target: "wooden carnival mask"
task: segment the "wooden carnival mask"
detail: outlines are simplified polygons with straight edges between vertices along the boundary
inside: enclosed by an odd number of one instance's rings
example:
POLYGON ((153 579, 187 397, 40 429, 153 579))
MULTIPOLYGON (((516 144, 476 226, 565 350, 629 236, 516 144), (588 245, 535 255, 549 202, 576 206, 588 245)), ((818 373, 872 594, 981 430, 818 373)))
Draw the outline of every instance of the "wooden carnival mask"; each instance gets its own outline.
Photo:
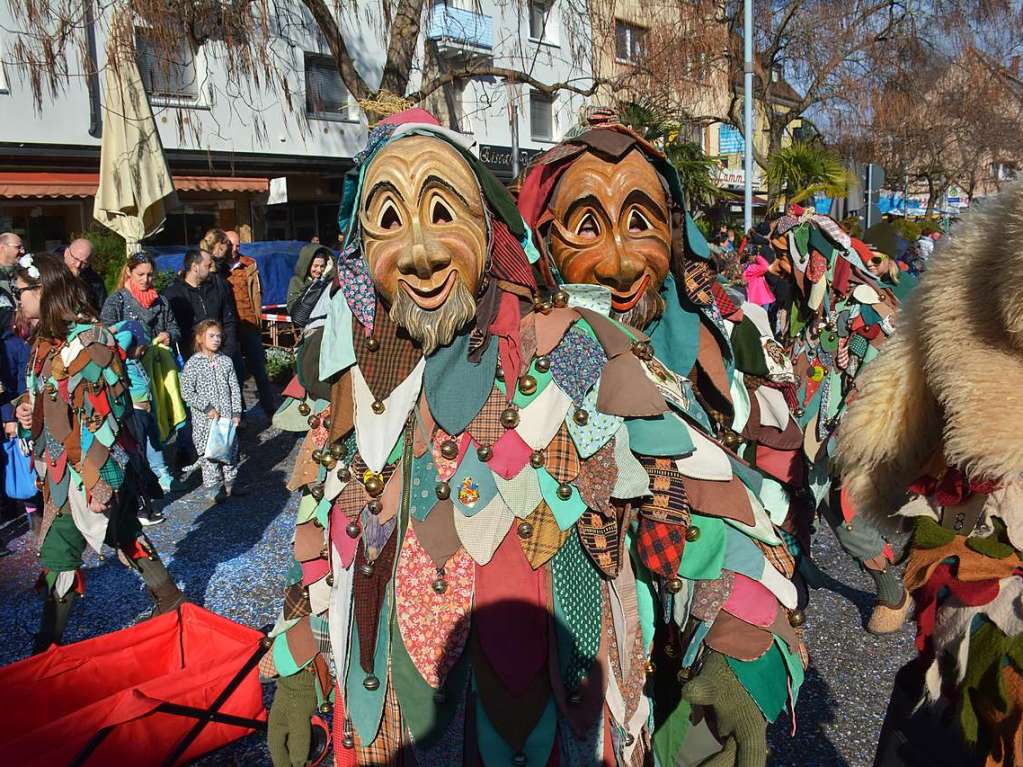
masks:
POLYGON ((426 353, 449 343, 463 326, 476 315, 475 297, 480 287, 487 256, 487 229, 480 185, 468 162, 448 142, 429 136, 416 135, 397 139, 381 149, 371 161, 365 173, 359 211, 365 253, 373 283, 390 309, 390 317, 421 343, 426 353))
POLYGON ((633 150, 617 163, 608 162, 589 152, 580 155, 563 174, 552 197, 550 208, 554 216, 550 232, 550 253, 565 283, 601 284, 611 289, 613 314, 629 324, 642 328, 663 311, 664 304, 659 291, 668 273, 671 249, 671 230, 667 194, 656 171, 639 150, 633 150))

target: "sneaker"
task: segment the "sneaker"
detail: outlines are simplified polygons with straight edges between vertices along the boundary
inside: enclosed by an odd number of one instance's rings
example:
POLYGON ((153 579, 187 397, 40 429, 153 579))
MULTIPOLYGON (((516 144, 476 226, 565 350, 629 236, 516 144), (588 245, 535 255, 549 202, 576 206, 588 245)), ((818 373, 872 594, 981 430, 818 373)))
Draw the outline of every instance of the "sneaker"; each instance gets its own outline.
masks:
POLYGON ((210 497, 213 503, 220 503, 224 501, 228 498, 228 492, 223 485, 219 485, 214 488, 210 488, 208 491, 210 497))
POLYGON ((228 494, 233 497, 243 497, 248 495, 248 490, 244 486, 236 484, 227 484, 226 489, 228 494))
POLYGON ((165 493, 171 493, 174 486, 174 478, 169 474, 166 474, 158 476, 158 483, 161 489, 165 493))
POLYGON ((166 521, 165 515, 161 511, 153 509, 148 516, 139 517, 139 522, 144 526, 152 526, 160 524, 166 521))

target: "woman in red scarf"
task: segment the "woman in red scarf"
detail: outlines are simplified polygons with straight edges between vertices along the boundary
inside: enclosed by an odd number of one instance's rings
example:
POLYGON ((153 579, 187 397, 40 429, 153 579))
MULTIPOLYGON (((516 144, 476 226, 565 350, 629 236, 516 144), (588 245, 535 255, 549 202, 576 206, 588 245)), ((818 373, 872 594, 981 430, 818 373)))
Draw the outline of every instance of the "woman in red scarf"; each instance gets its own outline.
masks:
POLYGON ((129 257, 120 277, 121 288, 109 296, 101 310, 101 321, 108 326, 127 320, 137 321, 145 327, 153 343, 174 349, 177 345, 180 334, 168 301, 157 293, 153 285, 155 273, 155 259, 147 253, 139 252, 129 257))

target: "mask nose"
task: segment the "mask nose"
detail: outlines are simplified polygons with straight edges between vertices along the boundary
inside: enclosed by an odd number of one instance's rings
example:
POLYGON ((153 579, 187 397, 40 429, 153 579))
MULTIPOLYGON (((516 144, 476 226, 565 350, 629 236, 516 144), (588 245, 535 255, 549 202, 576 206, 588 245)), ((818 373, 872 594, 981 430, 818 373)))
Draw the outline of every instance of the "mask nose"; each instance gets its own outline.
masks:
POLYGON ((447 267, 451 261, 450 255, 444 247, 440 246, 424 233, 418 222, 414 221, 412 225, 412 242, 411 247, 404 251, 398 261, 399 271, 404 274, 414 274, 422 280, 427 280, 435 273, 447 267))
POLYGON ((612 243, 611 254, 596 265, 594 273, 600 283, 622 292, 628 292, 642 275, 645 265, 643 260, 633 255, 617 234, 612 243))

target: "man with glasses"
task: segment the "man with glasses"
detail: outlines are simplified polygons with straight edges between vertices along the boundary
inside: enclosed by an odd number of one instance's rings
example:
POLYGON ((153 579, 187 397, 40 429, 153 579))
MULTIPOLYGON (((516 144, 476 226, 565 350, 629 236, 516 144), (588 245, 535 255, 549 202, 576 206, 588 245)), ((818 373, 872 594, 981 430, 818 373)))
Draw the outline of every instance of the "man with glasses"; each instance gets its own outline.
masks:
POLYGON ((0 310, 5 307, 14 308, 13 292, 14 270, 19 258, 26 252, 20 236, 12 232, 0 233, 0 295, 0 310))
POLYGON ((101 311, 107 297, 107 291, 102 277, 90 267, 90 263, 93 253, 93 247, 90 241, 84 238, 77 238, 64 251, 63 258, 70 271, 84 283, 92 306, 98 311, 101 311))

